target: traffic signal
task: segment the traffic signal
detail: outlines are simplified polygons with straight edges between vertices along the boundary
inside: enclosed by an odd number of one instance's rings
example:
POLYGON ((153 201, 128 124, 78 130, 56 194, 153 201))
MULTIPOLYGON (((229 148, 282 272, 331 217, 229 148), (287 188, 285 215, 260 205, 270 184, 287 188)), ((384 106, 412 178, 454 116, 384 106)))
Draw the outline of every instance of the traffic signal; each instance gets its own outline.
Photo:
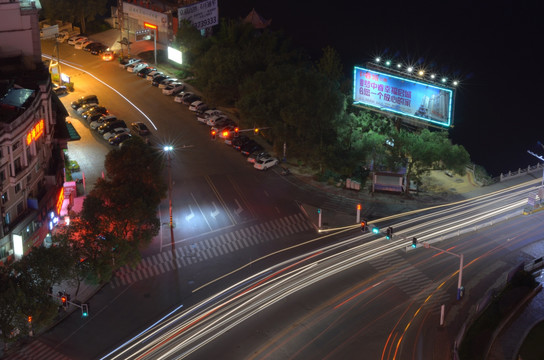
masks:
POLYGON ((418 238, 414 237, 412 239, 412 247, 415 248, 417 247, 417 239, 418 238))
POLYGON ((372 233, 376 234, 380 234, 378 233, 380 232, 378 227, 374 226, 372 229, 372 233))
POLYGON ((216 139, 216 130, 211 130, 211 139, 214 140, 216 139))
POLYGON ((28 319, 27 320, 30 325, 32 322, 32 316, 28 316, 28 319))
POLYGON ((357 204, 357 210, 361 210, 362 208, 361 204, 357 204))
POLYGON ((388 227, 386 231, 386 239, 390 240, 393 236, 393 229, 392 227, 388 227))
POLYGON ((254 133, 256 136, 259 132, 259 128, 254 128, 254 133))
POLYGON ((240 128, 236 127, 234 129, 234 135, 236 138, 239 134, 239 129, 240 128))
POLYGON ((88 304, 83 304, 81 305, 82 317, 84 317, 84 318, 88 316, 88 304))
POLYGON ((361 221, 361 231, 366 232, 368 230, 366 221, 361 221))
POLYGON ((64 294, 61 298, 62 304, 62 306, 66 308, 67 306, 67 298, 64 294))

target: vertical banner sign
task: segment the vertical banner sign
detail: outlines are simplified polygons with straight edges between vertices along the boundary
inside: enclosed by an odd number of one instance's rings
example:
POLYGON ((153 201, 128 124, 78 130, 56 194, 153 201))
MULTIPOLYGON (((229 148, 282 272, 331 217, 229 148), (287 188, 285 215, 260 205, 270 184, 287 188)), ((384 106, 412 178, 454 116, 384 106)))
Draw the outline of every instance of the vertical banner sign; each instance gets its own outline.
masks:
POLYGON ((178 11, 178 19, 180 24, 182 20, 186 20, 190 21, 193 26, 200 30, 213 26, 218 24, 218 5, 217 0, 206 0, 194 4, 179 8, 178 11))
POLYGON ((354 106, 358 104, 375 107, 382 111, 390 112, 432 123, 444 127, 452 126, 453 91, 450 89, 389 74, 363 68, 354 67, 354 85, 353 90, 354 106))

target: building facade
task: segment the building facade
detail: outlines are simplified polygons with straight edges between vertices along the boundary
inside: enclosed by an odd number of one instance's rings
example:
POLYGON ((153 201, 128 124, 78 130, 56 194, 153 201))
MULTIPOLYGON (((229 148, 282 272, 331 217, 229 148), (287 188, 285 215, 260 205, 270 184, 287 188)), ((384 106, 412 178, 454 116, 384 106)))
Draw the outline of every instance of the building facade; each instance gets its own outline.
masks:
POLYGON ((51 90, 51 79, 47 68, 42 61, 38 17, 40 6, 39 1, 9 0, 0 0, 0 198, 0 264, 10 260, 16 260, 30 250, 32 246, 40 246, 48 236, 50 215, 55 213, 62 192, 64 163, 63 154, 68 138, 64 120, 67 115, 66 111, 56 96, 51 90))

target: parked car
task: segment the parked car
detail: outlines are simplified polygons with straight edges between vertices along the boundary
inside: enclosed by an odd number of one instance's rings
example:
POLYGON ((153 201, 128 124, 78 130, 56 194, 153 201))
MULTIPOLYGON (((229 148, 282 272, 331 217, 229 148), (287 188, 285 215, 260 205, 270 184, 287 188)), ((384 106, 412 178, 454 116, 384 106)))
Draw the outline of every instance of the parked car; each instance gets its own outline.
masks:
POLYGON ((273 157, 268 157, 270 158, 264 158, 259 160, 255 162, 254 167, 255 168, 259 170, 267 170, 272 167, 278 164, 278 159, 273 157))
POLYGON ((251 163, 255 163, 257 161, 262 159, 271 157, 271 155, 269 153, 261 151, 257 151, 252 153, 248 156, 247 161, 251 163))
POLYGON ((116 128, 109 131, 103 134, 103 138, 106 140, 108 140, 113 137, 122 133, 130 133, 130 130, 127 128, 119 127, 121 128, 116 128))
POLYGON ((181 92, 185 87, 185 85, 183 83, 179 82, 174 82, 162 89, 162 93, 165 95, 175 95, 181 92))
POLYGON ((156 71, 156 68, 149 66, 147 67, 144 68, 139 71, 138 70, 137 76, 140 77, 145 78, 149 72, 156 71))
POLYGON ((54 93, 58 96, 63 95, 68 93, 68 90, 66 86, 59 86, 58 84, 52 83, 52 89, 54 93))
POLYGON ((151 85, 157 87, 158 87, 163 80, 168 79, 168 76, 163 74, 163 75, 158 76, 153 79, 151 85))
POLYGON ((159 83, 158 87, 161 89, 165 88, 166 87, 172 83, 180 81, 178 79, 174 78, 166 78, 159 83))
POLYGON ((91 40, 88 40, 82 43, 82 48, 85 52, 86 51, 90 52, 92 48, 96 46, 101 45, 101 44, 91 40))
POLYGON ((118 118, 114 115, 110 115, 112 114, 104 116, 103 116, 96 120, 97 121, 92 121, 89 125, 91 129, 95 130, 102 125, 109 122, 116 121, 117 119, 118 118))
POLYGON ((217 115, 209 117, 206 124, 209 126, 215 126, 218 121, 220 123, 226 121, 228 118, 223 114, 219 115, 217 115))
POLYGON ((131 134, 125 132, 117 135, 113 137, 108 140, 110 145, 119 145, 123 142, 131 138, 132 137, 131 134))
POLYGON ((75 42, 74 47, 79 50, 83 48, 83 44, 89 41, 89 39, 85 37, 81 37, 83 38, 80 38, 75 42))
POLYGON ((135 123, 131 123, 131 128, 133 131, 135 133, 141 136, 145 136, 150 134, 150 132, 146 125, 144 123, 140 122, 133 122, 135 123))
POLYGON ((106 115, 108 114, 108 110, 105 107, 101 106, 95 106, 95 107, 83 113, 82 116, 84 119, 88 119, 89 116, 96 114, 106 115))
POLYGON ((189 107, 188 109, 191 111, 195 112, 200 111, 202 112, 208 109, 208 107, 204 102, 200 100, 195 100, 197 101, 192 102, 189 107))
POLYGON ((250 138, 244 135, 241 135, 234 139, 233 138, 232 144, 233 148, 239 151, 241 150, 241 147, 250 141, 250 138))
POLYGON ((194 94, 191 92, 181 92, 183 93, 179 93, 174 99, 175 102, 182 103, 183 97, 188 96, 194 94))
POLYGON ((144 68, 148 66, 148 64, 143 62, 139 62, 133 66, 129 66, 127 69, 127 71, 131 72, 136 73, 144 68))
POLYGON ((76 110, 80 107, 85 104, 93 103, 97 104, 99 103, 98 99, 96 95, 89 95, 82 97, 77 100, 76 100, 71 103, 71 107, 76 110))
POLYGON ((103 134, 112 130, 116 128, 122 127, 125 128, 127 127, 126 123, 122 120, 116 120, 104 124, 99 127, 98 128, 98 132, 101 134, 103 134))
POLYGON ((159 76, 164 75, 163 73, 157 70, 153 70, 155 71, 152 71, 146 75, 146 80, 151 81, 155 79, 155 78, 159 76))
POLYGON ((96 103, 86 103, 88 104, 84 104, 77 109, 76 111, 78 115, 82 116, 83 113, 93 109, 94 108, 98 106, 98 104, 96 103))
POLYGON ((112 61, 115 57, 114 52, 110 50, 107 50, 103 52, 102 56, 102 60, 105 61, 112 61))
POLYGON ((123 59, 120 63, 120 67, 126 69, 130 66, 139 62, 141 62, 141 60, 136 58, 132 58, 128 59, 123 59))
POLYGON ((81 38, 88 39, 84 36, 80 35, 76 35, 71 37, 68 39, 68 44, 74 46, 78 40, 83 39, 81 38))
POLYGON ((134 67, 136 67, 138 65, 144 63, 140 60, 138 59, 134 61, 133 61, 123 67, 128 71, 131 72, 133 72, 134 67))
POLYGON ((252 153, 256 151, 263 151, 264 149, 261 145, 257 143, 253 140, 251 140, 245 144, 242 146, 241 146, 240 150, 243 155, 248 156, 252 153))
POLYGON ((60 31, 57 36, 57 41, 61 43, 62 43, 68 40, 70 37, 69 33, 66 31, 60 31))
POLYGON ((207 124, 208 119, 213 116, 222 115, 223 115, 222 111, 213 109, 214 110, 207 110, 202 113, 198 114, 197 115, 197 121, 201 122, 202 123, 207 124))
POLYGON ((90 51, 92 55, 99 55, 106 51, 107 51, 108 47, 104 45, 101 44, 100 46, 96 46, 91 49, 90 51))
POLYGON ((187 96, 181 99, 183 104, 188 106, 192 103, 201 99, 198 95, 194 94, 187 96))

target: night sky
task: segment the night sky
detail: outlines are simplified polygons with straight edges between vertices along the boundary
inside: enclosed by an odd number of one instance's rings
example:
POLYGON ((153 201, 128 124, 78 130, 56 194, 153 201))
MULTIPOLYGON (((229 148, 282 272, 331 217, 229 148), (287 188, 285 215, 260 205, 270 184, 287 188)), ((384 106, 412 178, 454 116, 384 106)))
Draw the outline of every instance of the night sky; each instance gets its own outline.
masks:
POLYGON ((426 65, 433 64, 438 73, 460 79, 461 84, 456 93, 454 127, 450 132, 453 142, 462 145, 469 151, 472 161, 483 166, 493 175, 536 164, 539 160, 528 154, 527 149, 544 156, 544 149, 536 147, 537 140, 544 142, 543 114, 537 109, 544 107, 543 76, 544 59, 538 55, 542 52, 544 31, 542 17, 544 13, 544 2, 535 0, 515 0, 479 1, 468 0, 446 1, 357 1, 339 0, 327 2, 284 0, 219 0, 220 17, 243 18, 254 8, 263 18, 272 19, 272 30, 283 30, 299 46, 304 48, 317 59, 321 49, 330 44, 340 54, 346 75, 351 77, 353 65, 361 65, 379 55, 397 55, 397 59, 415 62, 422 58, 426 65))

